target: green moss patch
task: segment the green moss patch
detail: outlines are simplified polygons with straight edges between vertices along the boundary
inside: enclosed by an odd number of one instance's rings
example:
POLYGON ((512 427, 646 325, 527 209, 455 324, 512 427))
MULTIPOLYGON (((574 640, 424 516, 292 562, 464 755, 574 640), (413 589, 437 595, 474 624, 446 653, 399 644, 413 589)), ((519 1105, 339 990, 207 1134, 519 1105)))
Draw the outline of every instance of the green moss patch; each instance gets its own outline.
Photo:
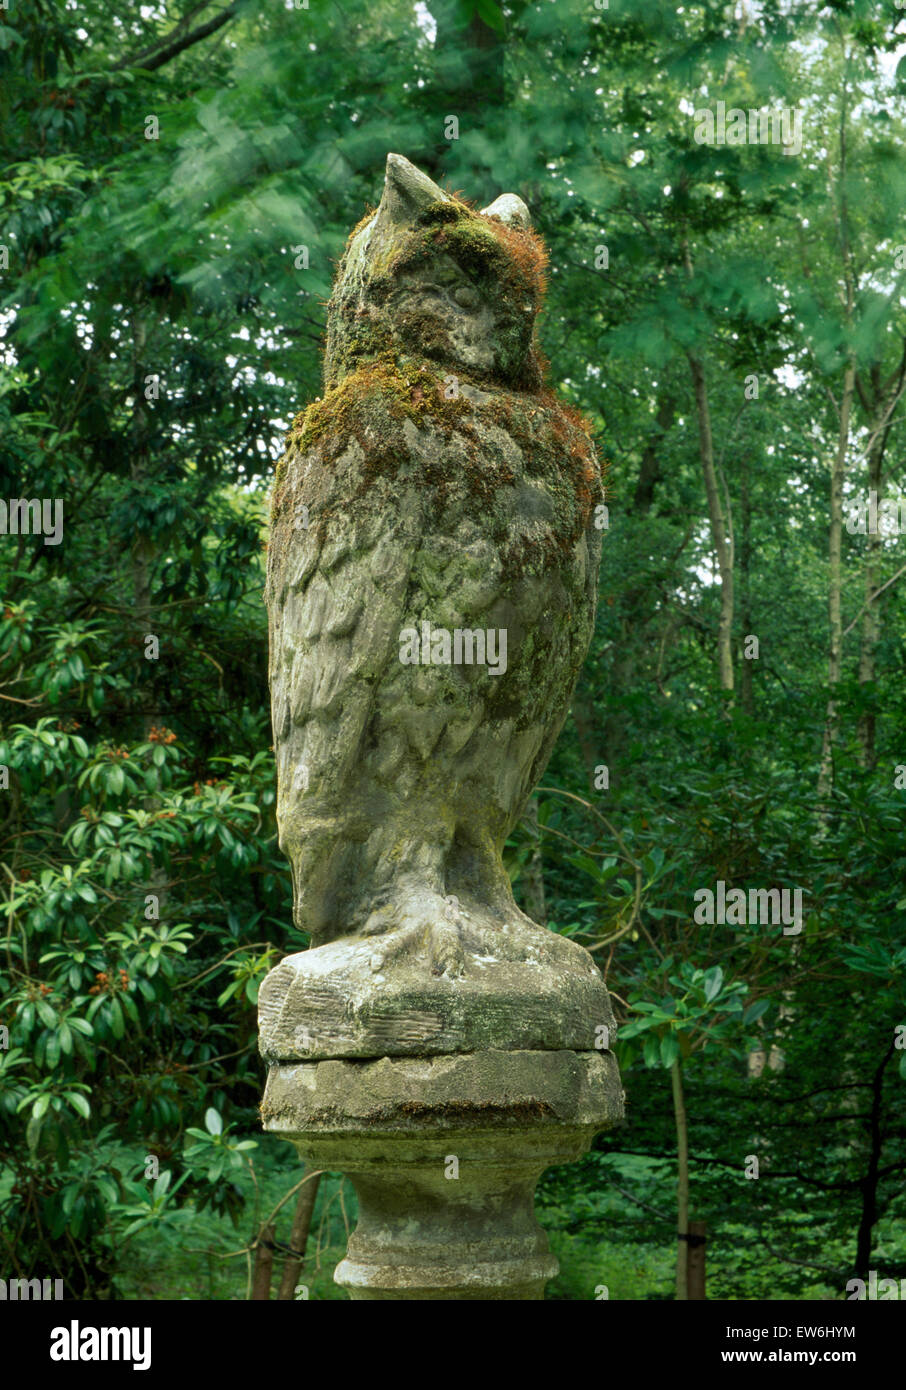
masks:
POLYGON ((509 227, 497 218, 482 215, 457 198, 425 210, 411 227, 385 230, 378 243, 356 245, 357 236, 375 217, 370 210, 353 231, 339 267, 328 311, 324 385, 329 388, 362 365, 392 348, 422 352, 442 361, 450 350, 444 327, 427 313, 410 312, 394 323, 383 312, 384 303, 407 271, 416 271, 447 255, 467 274, 481 296, 493 301, 500 314, 497 383, 531 391, 542 389, 545 365, 532 330, 546 290, 547 253, 541 239, 532 230, 509 227))
POLYGON ((445 392, 445 378, 428 362, 385 355, 343 378, 293 423, 286 454, 279 465, 274 500, 275 517, 282 510, 287 472, 293 461, 315 450, 323 467, 330 467, 356 439, 365 458, 349 501, 366 499, 381 478, 392 478, 413 468, 412 450, 404 432, 404 421, 450 440, 455 433, 456 449, 440 448, 419 458, 420 483, 436 492, 438 509, 456 494, 470 499, 476 516, 502 544, 511 532, 506 510, 511 494, 500 490, 518 484, 521 478, 539 481, 553 505, 555 518, 551 526, 541 524, 531 537, 523 536, 511 546, 506 566, 515 577, 562 564, 590 522, 593 506, 601 499, 601 472, 587 425, 579 413, 561 404, 551 391, 540 395, 501 390, 484 393, 490 398, 477 405, 461 393, 451 400, 445 392), (514 465, 513 455, 486 426, 497 426, 518 448, 522 465, 514 465))

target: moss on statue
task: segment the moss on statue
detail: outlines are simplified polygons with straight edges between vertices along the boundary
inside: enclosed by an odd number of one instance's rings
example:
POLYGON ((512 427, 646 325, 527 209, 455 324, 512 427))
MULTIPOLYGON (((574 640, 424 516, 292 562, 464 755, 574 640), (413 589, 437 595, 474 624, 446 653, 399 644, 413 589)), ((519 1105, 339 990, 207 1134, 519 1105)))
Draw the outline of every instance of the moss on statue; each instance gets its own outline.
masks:
POLYGON ((514 577, 540 573, 563 562, 589 524, 594 505, 602 496, 600 471, 586 421, 552 395, 481 389, 482 400, 473 402, 463 390, 451 396, 446 380, 431 363, 384 354, 344 377, 294 421, 286 452, 278 465, 273 514, 279 517, 284 505, 289 467, 314 449, 327 466, 342 455, 353 439, 359 444, 364 460, 354 495, 357 502, 366 498, 381 478, 393 479, 417 466, 420 484, 436 492, 439 509, 454 495, 465 492, 472 513, 495 526, 498 540, 505 541, 512 486, 522 478, 543 482, 554 504, 554 517, 535 537, 521 537, 507 549, 507 573, 514 577), (448 442, 456 435, 456 449, 423 450, 416 464, 402 426, 405 421, 448 442), (517 472, 489 426, 502 430, 518 448, 521 465, 517 472))
POLYGON ((542 240, 531 230, 507 226, 499 218, 480 214, 459 199, 451 198, 424 211, 411 227, 395 228, 376 245, 370 245, 376 213, 368 212, 352 232, 337 272, 336 287, 328 308, 324 387, 336 385, 344 376, 389 350, 416 350, 442 361, 451 361, 451 344, 441 321, 424 305, 402 314, 391 323, 382 308, 406 274, 425 269, 446 255, 468 275, 479 296, 498 306, 501 316, 496 335, 497 364, 485 378, 511 388, 541 392, 546 365, 534 334, 534 322, 545 295, 547 256, 542 240))

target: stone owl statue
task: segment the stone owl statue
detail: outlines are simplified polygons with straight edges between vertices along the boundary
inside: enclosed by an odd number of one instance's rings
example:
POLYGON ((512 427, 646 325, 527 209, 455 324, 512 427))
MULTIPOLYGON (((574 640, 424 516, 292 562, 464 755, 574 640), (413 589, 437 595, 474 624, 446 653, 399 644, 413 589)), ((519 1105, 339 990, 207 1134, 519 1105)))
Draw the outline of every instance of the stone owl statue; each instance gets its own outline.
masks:
POLYGON ((593 630, 600 537, 594 512, 603 495, 601 473, 586 424, 546 389, 534 327, 545 287, 545 253, 521 198, 506 194, 480 212, 441 189, 403 157, 389 154, 381 204, 352 231, 328 308, 323 396, 294 421, 276 477, 267 570, 272 712, 277 762, 279 841, 292 866, 295 923, 311 935, 311 949, 283 960, 260 992, 261 1048, 272 1059, 384 1055, 494 1047, 593 1047, 594 1028, 612 1021, 603 982, 587 951, 531 922, 515 904, 501 850, 551 755, 593 630))

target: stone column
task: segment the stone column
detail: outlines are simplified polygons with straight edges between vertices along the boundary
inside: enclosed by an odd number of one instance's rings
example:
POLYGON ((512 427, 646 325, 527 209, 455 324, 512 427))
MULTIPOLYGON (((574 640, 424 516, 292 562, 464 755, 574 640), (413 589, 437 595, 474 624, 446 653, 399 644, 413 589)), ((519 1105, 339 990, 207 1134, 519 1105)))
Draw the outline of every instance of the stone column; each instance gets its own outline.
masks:
POLYGON ((261 1113, 266 1130, 292 1140, 305 1164, 348 1174, 359 1196, 359 1223, 335 1277, 354 1299, 539 1299, 558 1266, 534 1217, 533 1196, 538 1177, 550 1166, 572 1161, 587 1150, 595 1133, 620 1121, 622 1095, 614 1056, 593 1044, 608 1039, 613 1022, 604 985, 582 948, 548 934, 564 956, 585 956, 589 966, 571 979, 551 958, 535 965, 486 962, 482 971, 427 988, 420 980, 376 981, 363 954, 329 946, 289 957, 269 975, 260 995, 261 1046, 271 1064, 261 1113), (501 1044, 507 1021, 511 1043, 501 1044), (546 991, 541 974, 553 977, 546 991))
POLYGON ((295 922, 311 934, 311 949, 285 958, 261 985, 259 1046, 270 1068, 262 1109, 264 1127, 294 1142, 305 1163, 348 1174, 359 1196, 359 1221, 335 1278, 356 1299, 540 1299, 557 1266, 533 1213, 533 1189, 545 1168, 575 1159, 623 1113, 608 994, 590 955, 576 943, 532 923, 516 906, 500 855, 554 747, 593 628, 601 534, 594 525, 602 478, 587 427, 546 390, 533 330, 544 286, 544 253, 521 199, 509 193, 479 213, 443 191, 400 156, 389 155, 381 206, 354 230, 339 269, 328 316, 325 393, 295 424, 276 476, 267 581, 280 843, 292 863, 295 922))

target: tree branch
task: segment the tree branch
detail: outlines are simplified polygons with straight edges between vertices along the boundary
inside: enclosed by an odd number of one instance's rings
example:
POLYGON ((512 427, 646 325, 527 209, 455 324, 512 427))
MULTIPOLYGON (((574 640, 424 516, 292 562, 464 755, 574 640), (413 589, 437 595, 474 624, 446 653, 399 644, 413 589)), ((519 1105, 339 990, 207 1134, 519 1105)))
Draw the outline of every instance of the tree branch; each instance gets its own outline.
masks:
POLYGON ((132 67, 140 68, 145 71, 155 71, 187 49, 220 29, 238 14, 239 0, 234 0, 227 8, 215 17, 178 38, 173 39, 172 35, 178 32, 179 26, 163 41, 166 46, 156 52, 147 50, 133 58, 124 59, 114 65, 114 70, 132 67))
POLYGON ((842 634, 845 638, 856 624, 872 602, 876 601, 882 593, 898 580, 906 571, 906 564, 883 585, 874 592, 842 634))

